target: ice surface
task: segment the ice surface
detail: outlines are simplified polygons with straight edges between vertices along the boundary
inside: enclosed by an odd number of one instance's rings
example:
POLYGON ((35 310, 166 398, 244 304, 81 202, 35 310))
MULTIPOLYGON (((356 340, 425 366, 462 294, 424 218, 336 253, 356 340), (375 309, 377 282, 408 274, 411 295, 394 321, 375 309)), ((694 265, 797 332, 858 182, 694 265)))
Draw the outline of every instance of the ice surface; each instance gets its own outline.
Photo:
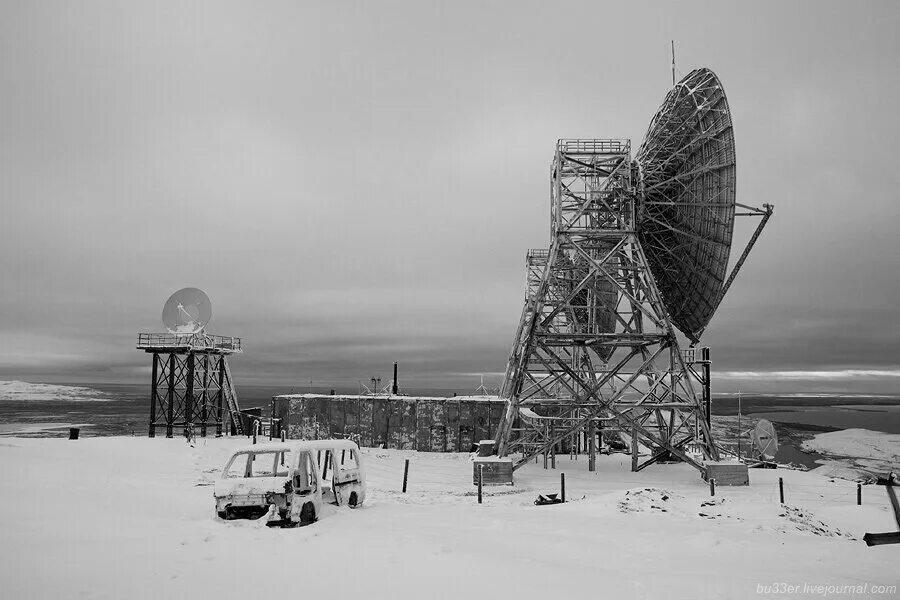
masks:
POLYGON ((110 401, 115 399, 106 396, 101 392, 88 387, 33 383, 21 381, 0 381, 0 401, 31 401, 35 402, 48 401, 110 401))
POLYGON ((813 439, 804 441, 802 445, 804 449, 817 452, 830 457, 823 466, 816 469, 819 474, 851 478, 874 474, 886 474, 892 471, 900 472, 900 434, 887 433, 863 429, 847 429, 843 430, 817 434, 813 439))

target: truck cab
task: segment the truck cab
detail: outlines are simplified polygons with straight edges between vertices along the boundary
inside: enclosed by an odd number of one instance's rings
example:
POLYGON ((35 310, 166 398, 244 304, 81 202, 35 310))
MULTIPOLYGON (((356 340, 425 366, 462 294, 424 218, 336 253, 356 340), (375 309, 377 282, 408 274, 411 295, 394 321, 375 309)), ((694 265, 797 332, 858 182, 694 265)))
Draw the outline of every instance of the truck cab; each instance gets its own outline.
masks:
POLYGON ((214 494, 217 514, 222 519, 257 519, 270 514, 268 525, 307 525, 316 521, 322 514, 323 504, 346 505, 354 508, 362 504, 365 498, 366 487, 359 447, 350 440, 316 440, 252 445, 235 450, 223 468, 221 478, 216 482, 214 494))

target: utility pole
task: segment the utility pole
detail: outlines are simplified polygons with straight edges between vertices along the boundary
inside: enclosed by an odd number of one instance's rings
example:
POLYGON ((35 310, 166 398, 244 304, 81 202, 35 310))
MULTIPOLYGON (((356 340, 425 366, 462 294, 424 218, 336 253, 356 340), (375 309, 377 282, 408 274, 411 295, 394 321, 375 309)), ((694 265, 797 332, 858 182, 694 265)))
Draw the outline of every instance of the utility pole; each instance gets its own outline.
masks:
POLYGON ((741 437, 742 433, 741 424, 741 393, 739 390, 738 395, 738 460, 742 459, 741 458, 741 437))

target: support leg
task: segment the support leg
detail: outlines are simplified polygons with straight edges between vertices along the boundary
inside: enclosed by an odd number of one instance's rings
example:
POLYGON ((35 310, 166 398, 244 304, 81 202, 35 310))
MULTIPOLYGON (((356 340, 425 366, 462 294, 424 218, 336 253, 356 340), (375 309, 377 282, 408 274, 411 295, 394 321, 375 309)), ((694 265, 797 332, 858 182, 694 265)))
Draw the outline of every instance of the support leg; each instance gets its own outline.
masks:
POLYGON ((203 372, 202 378, 201 403, 201 437, 206 437, 207 431, 207 423, 209 415, 209 397, 208 393, 209 379, 209 373, 210 357, 208 353, 203 354, 202 366, 203 372))
POLYGON ((174 411, 175 397, 175 381, 176 357, 174 353, 170 353, 169 358, 168 388, 167 393, 167 398, 168 404, 167 409, 166 438, 173 438, 174 411))
POLYGON ((216 393, 216 437, 221 437, 223 434, 223 423, 224 419, 223 410, 224 382, 225 373, 224 364, 224 357, 220 356, 215 359, 216 361, 218 373, 218 385, 216 393))
POLYGON ((192 430, 194 423, 194 416, 195 409, 193 396, 194 392, 195 366, 195 352, 188 352, 187 365, 186 388, 184 402, 184 411, 185 415, 184 426, 184 437, 189 438, 193 435, 192 430))
POLYGON ((633 426, 631 433, 631 441, 632 463, 632 471, 637 473, 638 469, 638 462, 639 446, 638 441, 637 428, 633 426))
POLYGON ((596 469, 596 452, 595 441, 596 437, 595 430, 595 423, 593 419, 588 422, 586 443, 588 447, 588 462, 589 472, 594 472, 596 469))
POLYGON ((158 353, 152 352, 152 359, 151 385, 150 404, 150 412, 149 437, 155 437, 156 411, 157 407, 157 390, 158 368, 158 361, 159 363, 158 353))
POLYGON ((702 367, 703 375, 703 391, 702 391, 705 410, 705 415, 707 426, 711 426, 711 383, 710 376, 711 372, 710 355, 710 351, 708 347, 702 349, 701 356, 704 362, 702 367))

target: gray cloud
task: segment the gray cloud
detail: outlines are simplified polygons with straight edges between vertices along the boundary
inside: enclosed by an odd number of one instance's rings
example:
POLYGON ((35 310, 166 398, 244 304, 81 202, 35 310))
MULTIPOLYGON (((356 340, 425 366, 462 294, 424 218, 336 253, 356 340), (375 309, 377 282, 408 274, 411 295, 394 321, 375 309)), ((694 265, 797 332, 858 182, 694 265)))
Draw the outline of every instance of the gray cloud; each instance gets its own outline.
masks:
MULTIPOLYGON (((896 71, 898 10, 893 3, 871 3, 862 11, 841 3, 682 4, 676 6, 524 3, 504 4, 359 3, 250 5, 237 3, 147 4, 41 2, 5 4, 0 10, 0 199, 0 378, 142 381, 147 360, 132 348, 135 331, 156 330, 166 294, 188 284, 204 288, 214 300, 213 331, 245 337, 248 351, 232 364, 237 378, 255 382, 356 381, 401 360, 409 377, 437 385, 477 385, 476 373, 502 371, 521 307, 524 251, 548 244, 547 166, 557 137, 630 137, 638 144, 668 85, 668 40, 676 38, 680 70, 708 64, 723 78, 734 113, 738 151, 739 202, 776 202, 776 215, 707 333, 719 370, 737 372, 896 369, 898 353, 897 201, 900 173, 891 163, 900 128, 896 71)), ((864 391, 868 380, 843 378, 841 384, 864 391)))

